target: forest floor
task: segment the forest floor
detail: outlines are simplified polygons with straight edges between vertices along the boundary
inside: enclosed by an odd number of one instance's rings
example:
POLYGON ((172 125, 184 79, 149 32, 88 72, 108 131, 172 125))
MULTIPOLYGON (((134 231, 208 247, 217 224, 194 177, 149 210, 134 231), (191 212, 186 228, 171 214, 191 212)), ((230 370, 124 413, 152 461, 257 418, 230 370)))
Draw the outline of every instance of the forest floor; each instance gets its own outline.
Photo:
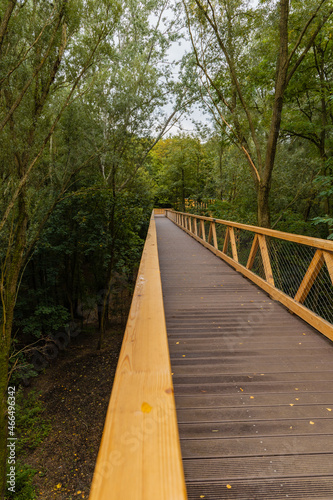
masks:
POLYGON ((51 430, 39 446, 24 457, 25 464, 36 470, 33 480, 37 499, 44 500, 54 499, 65 500, 88 498, 93 474, 100 443, 113 382, 123 335, 124 327, 115 326, 105 333, 105 346, 103 350, 96 351, 98 331, 82 332, 50 366, 32 382, 31 387, 24 390, 28 393, 32 390, 37 392, 44 408, 42 419, 50 424, 51 430))

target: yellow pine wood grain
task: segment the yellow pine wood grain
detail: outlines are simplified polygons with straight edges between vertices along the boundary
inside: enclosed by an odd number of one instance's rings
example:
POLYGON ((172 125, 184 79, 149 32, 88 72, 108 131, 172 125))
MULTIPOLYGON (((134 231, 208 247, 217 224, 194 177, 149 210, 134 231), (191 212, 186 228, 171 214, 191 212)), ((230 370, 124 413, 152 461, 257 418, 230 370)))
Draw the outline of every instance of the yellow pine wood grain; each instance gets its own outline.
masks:
POLYGON ((142 257, 130 312, 118 364, 90 494, 90 500, 182 500, 187 499, 180 447, 165 322, 157 248, 155 223, 152 217, 142 257))

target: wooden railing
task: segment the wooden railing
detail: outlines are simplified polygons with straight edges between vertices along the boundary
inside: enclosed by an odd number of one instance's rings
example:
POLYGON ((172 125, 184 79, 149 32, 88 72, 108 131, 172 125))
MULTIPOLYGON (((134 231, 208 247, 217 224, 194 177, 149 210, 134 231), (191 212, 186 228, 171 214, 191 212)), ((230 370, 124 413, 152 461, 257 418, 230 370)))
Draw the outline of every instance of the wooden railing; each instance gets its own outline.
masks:
POLYGON ((157 248, 155 223, 153 214, 144 249, 114 382, 89 500, 187 500, 178 432, 170 362, 167 339, 157 248))
POLYGON ((333 341, 333 241, 326 240, 272 230, 264 228, 191 214, 166 210, 166 216, 194 238, 210 250, 263 289, 274 299, 279 301, 287 307, 291 312, 295 313, 333 341))
POLYGON ((165 215, 165 213, 166 209, 164 208, 154 208, 153 213, 154 211, 154 215, 165 215))

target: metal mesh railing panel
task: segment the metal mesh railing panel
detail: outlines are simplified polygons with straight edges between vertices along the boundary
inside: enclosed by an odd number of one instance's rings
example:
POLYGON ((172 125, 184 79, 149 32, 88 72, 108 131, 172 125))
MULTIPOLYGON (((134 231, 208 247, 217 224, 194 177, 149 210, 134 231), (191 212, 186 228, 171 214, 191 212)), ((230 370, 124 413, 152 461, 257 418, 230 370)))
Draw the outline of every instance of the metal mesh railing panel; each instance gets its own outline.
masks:
POLYGON ((208 241, 209 233, 210 226, 210 222, 208 221, 204 221, 205 231, 206 241, 208 241))
POLYGON ((219 250, 221 250, 222 251, 226 233, 226 226, 225 226, 221 224, 216 224, 216 230, 218 246, 219 250))
POLYGON ((266 280, 266 277, 263 263, 261 253, 259 248, 258 248, 251 270, 253 272, 263 279, 266 280))
POLYGON ((331 323, 333 323, 333 288, 331 280, 325 262, 304 301, 305 306, 317 314, 331 323))
POLYGON ((246 267, 248 260, 250 253, 255 234, 254 232, 238 229, 235 232, 235 236, 237 248, 239 263, 246 267))
POLYGON ((295 296, 314 255, 316 249, 311 247, 292 242, 281 240, 274 238, 269 238, 268 245, 269 252, 273 274, 275 285, 275 287, 279 289, 291 297, 295 296))

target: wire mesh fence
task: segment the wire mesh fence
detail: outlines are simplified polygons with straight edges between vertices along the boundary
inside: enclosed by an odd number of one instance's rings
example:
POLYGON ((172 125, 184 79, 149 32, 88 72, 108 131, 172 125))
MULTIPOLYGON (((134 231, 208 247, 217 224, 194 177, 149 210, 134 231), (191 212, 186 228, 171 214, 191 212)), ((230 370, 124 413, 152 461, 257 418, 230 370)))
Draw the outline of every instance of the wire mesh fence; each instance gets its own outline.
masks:
POLYGON ((327 268, 323 266, 312 286, 304 302, 305 306, 317 314, 331 323, 333 323, 333 299, 332 284, 327 268))

